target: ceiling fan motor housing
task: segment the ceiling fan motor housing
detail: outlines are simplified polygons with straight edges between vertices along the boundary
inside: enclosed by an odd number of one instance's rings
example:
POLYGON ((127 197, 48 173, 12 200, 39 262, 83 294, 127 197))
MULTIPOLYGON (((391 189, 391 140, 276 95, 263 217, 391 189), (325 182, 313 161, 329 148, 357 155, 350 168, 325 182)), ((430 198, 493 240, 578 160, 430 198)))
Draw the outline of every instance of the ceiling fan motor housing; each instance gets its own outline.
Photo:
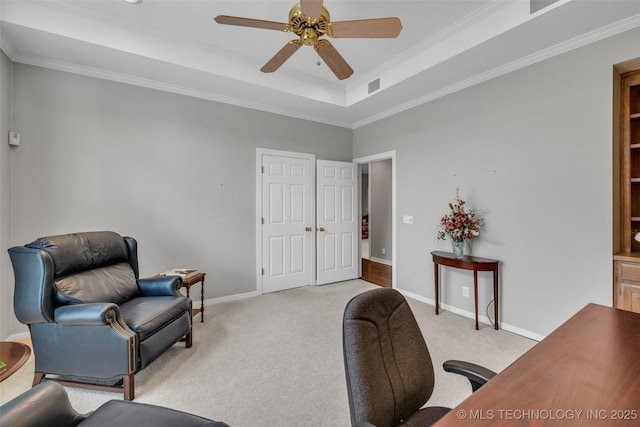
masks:
POLYGON ((289 16, 289 22, 292 32, 300 36, 301 42, 305 45, 315 45, 317 39, 326 33, 330 22, 330 16, 328 11, 323 5, 321 14, 319 18, 314 19, 303 14, 301 8, 300 4, 296 4, 290 11, 289 16))

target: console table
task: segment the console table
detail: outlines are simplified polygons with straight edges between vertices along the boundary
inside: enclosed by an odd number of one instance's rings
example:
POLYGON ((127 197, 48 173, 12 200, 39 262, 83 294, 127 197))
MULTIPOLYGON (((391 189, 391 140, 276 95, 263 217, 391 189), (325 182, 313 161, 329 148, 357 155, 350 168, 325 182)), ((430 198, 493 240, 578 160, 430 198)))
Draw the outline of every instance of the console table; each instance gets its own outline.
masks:
POLYGON ((479 330, 478 315, 478 271, 489 271, 493 272, 493 282, 495 329, 499 330, 498 317, 498 290, 499 260, 469 256, 464 256, 459 259, 454 257, 453 253, 438 251, 431 252, 434 264, 435 286, 435 314, 439 314, 439 265, 473 271, 474 283, 475 315, 475 329, 479 330))
POLYGON ((206 273, 198 272, 191 276, 182 279, 182 287, 185 287, 187 291, 187 297, 190 298, 190 287, 198 283, 202 284, 201 285, 201 305, 199 309, 193 309, 193 317, 199 312, 201 316, 201 323, 203 322, 204 302, 204 285, 206 273))

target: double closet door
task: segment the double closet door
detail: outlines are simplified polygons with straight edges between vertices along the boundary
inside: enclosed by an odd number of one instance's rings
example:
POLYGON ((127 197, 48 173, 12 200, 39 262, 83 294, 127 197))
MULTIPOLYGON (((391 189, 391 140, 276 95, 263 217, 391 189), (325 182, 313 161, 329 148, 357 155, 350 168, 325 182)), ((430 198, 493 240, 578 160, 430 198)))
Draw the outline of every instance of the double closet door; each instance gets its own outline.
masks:
POLYGON ((260 197, 257 203, 260 214, 258 238, 259 281, 264 293, 288 289, 313 284, 323 284, 358 278, 358 262, 359 226, 357 206, 357 165, 353 163, 321 160, 316 161, 313 155, 265 150, 258 151, 260 197))

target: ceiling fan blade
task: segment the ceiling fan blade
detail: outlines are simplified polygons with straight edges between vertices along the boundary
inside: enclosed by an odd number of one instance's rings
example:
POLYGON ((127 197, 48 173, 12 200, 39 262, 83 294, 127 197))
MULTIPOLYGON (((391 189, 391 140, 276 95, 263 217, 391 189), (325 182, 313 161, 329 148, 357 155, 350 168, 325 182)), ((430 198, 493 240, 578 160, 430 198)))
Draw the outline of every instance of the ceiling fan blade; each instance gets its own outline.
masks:
POLYGON ((301 40, 291 40, 272 57, 261 69, 262 72, 267 73, 274 72, 302 46, 301 40))
POLYGON ((320 18, 322 12, 323 0, 301 0, 300 3, 301 12, 308 17, 312 19, 316 19, 320 18))
POLYGON ((265 29, 283 31, 288 31, 289 24, 282 23, 248 18, 229 16, 223 15, 218 16, 213 19, 219 24, 231 25, 265 29))
POLYGON ((330 37, 339 38, 396 38, 399 34, 402 28, 400 19, 396 17, 391 17, 387 18, 382 18, 358 20, 331 22, 327 33, 330 37))
POLYGON ((349 77, 353 74, 353 70, 349 65, 328 40, 323 39, 316 42, 315 49, 319 55, 340 81, 349 77))

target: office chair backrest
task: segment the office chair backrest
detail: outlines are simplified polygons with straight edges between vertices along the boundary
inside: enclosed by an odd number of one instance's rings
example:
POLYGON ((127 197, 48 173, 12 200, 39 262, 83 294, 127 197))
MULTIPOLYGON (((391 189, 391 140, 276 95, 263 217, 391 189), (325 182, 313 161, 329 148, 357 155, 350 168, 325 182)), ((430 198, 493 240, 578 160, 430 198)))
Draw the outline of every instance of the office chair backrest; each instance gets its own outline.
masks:
POLYGON ((352 425, 365 421, 380 427, 395 426, 421 408, 431 396, 434 386, 434 372, 431 358, 422 334, 407 301, 400 293, 393 289, 381 288, 365 292, 353 298, 346 306, 343 321, 343 340, 344 360, 352 425))

